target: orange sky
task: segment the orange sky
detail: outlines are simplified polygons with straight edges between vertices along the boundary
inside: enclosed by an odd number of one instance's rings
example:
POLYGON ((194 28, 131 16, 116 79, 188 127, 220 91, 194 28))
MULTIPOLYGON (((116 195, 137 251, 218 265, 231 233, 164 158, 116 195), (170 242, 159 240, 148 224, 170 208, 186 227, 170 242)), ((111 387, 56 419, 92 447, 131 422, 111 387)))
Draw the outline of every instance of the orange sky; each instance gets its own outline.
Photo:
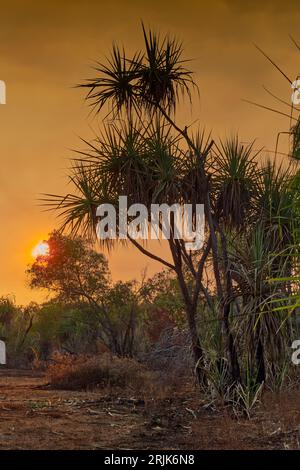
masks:
MULTIPOLYGON (((58 224, 53 215, 41 212, 36 201, 40 193, 65 193, 68 159, 72 154, 69 148, 81 148, 79 137, 89 138, 92 134, 91 126, 97 127, 88 115, 89 111, 83 101, 83 93, 71 87, 94 73, 89 69, 94 59, 103 60, 113 41, 125 43, 131 51, 141 46, 140 20, 164 32, 174 33, 184 41, 186 56, 193 58, 192 67, 196 73, 195 78, 200 88, 201 98, 194 101, 192 114, 183 108, 179 117, 182 123, 188 123, 196 119, 219 136, 238 131, 245 142, 257 137, 257 144, 273 150, 277 132, 288 129, 288 119, 251 107, 240 99, 246 98, 269 105, 277 104, 261 88, 265 85, 289 102, 291 93, 288 83, 278 74, 253 46, 255 42, 272 56, 294 80, 300 71, 300 55, 290 41, 289 33, 300 41, 300 8, 297 1, 242 1, 160 0, 79 0, 49 1, 11 0, 1 3, 0 58, 0 79, 5 80, 7 88, 7 104, 0 106, 1 133, 0 144, 1 165, 0 188, 1 227, 0 234, 1 259, 0 268, 0 295, 15 294, 18 303, 40 298, 26 287, 24 272, 33 246, 58 224)), ((118 249, 112 254, 110 262, 114 277, 123 279, 137 276, 148 265, 150 274, 160 267, 132 250, 118 249)))

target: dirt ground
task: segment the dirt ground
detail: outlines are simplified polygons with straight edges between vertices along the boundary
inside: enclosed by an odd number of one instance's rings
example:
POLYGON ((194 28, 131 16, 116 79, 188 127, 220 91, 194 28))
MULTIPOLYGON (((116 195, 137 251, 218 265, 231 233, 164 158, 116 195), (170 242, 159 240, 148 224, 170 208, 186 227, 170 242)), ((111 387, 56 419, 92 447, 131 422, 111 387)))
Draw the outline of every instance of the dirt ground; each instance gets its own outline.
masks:
POLYGON ((154 400, 130 396, 130 392, 105 390, 89 392, 50 390, 43 375, 26 371, 0 370, 0 449, 166 449, 170 450, 199 449, 300 449, 300 400, 297 392, 274 398, 265 397, 264 403, 258 409, 251 420, 233 418, 228 410, 209 410, 199 398, 197 392, 192 388, 188 394, 186 390, 154 400))

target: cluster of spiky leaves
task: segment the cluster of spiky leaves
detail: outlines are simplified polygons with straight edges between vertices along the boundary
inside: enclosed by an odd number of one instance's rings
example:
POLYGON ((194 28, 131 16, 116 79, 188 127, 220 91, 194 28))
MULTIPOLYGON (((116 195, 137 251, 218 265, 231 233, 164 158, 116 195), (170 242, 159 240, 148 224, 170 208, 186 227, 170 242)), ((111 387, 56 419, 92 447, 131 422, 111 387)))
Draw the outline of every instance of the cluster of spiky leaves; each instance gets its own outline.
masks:
POLYGON ((286 325, 286 313, 284 309, 285 303, 282 299, 286 292, 286 283, 282 280, 277 283, 271 281, 275 273, 282 279, 288 271, 289 261, 278 245, 278 251, 274 250, 274 245, 266 236, 264 222, 259 222, 250 234, 240 236, 238 245, 233 246, 230 258, 232 275, 238 290, 238 294, 242 299, 240 314, 240 318, 235 327, 237 331, 236 336, 242 354, 246 355, 248 363, 254 365, 256 356, 258 342, 260 342, 264 351, 264 359, 274 363, 279 359, 280 355, 285 353, 284 349, 288 341, 286 325))
MULTIPOLYGON (((74 159, 69 180, 76 192, 62 196, 45 195, 44 204, 59 211, 63 221, 62 228, 70 228, 73 233, 81 232, 91 234, 91 228, 96 226, 96 208, 103 203, 109 203, 117 207, 119 196, 127 196, 128 205, 137 203, 146 205, 150 213, 150 204, 199 203, 204 201, 204 196, 207 186, 201 175, 199 159, 182 145, 182 137, 172 134, 170 125, 162 120, 155 119, 146 125, 137 121, 118 121, 104 125, 104 129, 101 135, 92 143, 86 142, 87 150, 78 152, 78 158, 74 159)), ((198 139, 198 145, 204 153, 208 143, 203 134, 198 139)))
POLYGON ((162 38, 151 30, 147 32, 142 24, 145 51, 137 53, 130 59, 125 55, 125 51, 114 45, 111 56, 106 65, 96 64, 97 77, 79 86, 89 90, 86 97, 97 113, 107 104, 112 120, 103 121, 103 132, 94 142, 86 142, 88 150, 79 152, 80 156, 74 162, 71 172, 70 181, 75 189, 76 194, 69 194, 64 197, 46 195, 44 202, 51 207, 56 206, 63 218, 63 228, 70 227, 72 232, 82 231, 88 233, 95 224, 96 207, 103 202, 117 204, 119 195, 127 196, 129 204, 137 203, 144 204, 148 207, 154 203, 171 203, 188 201, 195 202, 199 190, 204 191, 204 183, 199 178, 199 163, 191 151, 183 142, 183 135, 171 133, 171 124, 162 116, 175 110, 180 94, 191 97, 191 87, 195 86, 192 77, 192 72, 185 67, 185 63, 182 59, 182 45, 174 38, 167 36, 162 38))
POLYGON ((139 114, 142 106, 152 112, 158 105, 168 111, 175 110, 180 94, 186 94, 191 97, 190 87, 196 87, 192 77, 192 72, 185 67, 185 62, 181 59, 183 50, 181 43, 174 38, 167 36, 161 39, 159 35, 151 31, 147 32, 142 24, 145 48, 144 53, 137 53, 131 58, 126 57, 125 51, 114 45, 111 56, 108 60, 108 64, 97 64, 95 68, 98 76, 78 86, 88 89, 87 98, 98 113, 105 104, 109 105, 111 112, 116 115, 124 108, 129 112, 133 110, 139 114))
POLYGON ((260 297, 260 290, 270 290, 269 280, 275 277, 286 276, 290 273, 291 269, 299 250, 291 249, 298 244, 299 238, 296 228, 298 224, 298 203, 292 188, 294 176, 290 168, 284 169, 282 165, 277 165, 275 161, 268 160, 260 167, 259 176, 255 189, 256 199, 255 209, 247 221, 243 231, 228 237, 229 242, 233 248, 232 254, 235 265, 239 258, 239 270, 235 269, 233 277, 237 278, 237 271, 241 273, 241 278, 247 279, 248 287, 244 292, 251 291, 253 296, 260 297), (254 278, 251 273, 256 274, 254 278))
POLYGON ((292 142, 291 151, 291 156, 296 160, 300 160, 300 121, 299 118, 297 122, 291 129, 292 142))
POLYGON ((281 250, 295 242, 295 228, 298 223, 297 218, 297 211, 295 194, 291 186, 294 176, 293 168, 289 165, 286 169, 282 164, 278 165, 272 161, 268 160, 264 166, 264 170, 261 176, 261 180, 259 188, 259 204, 261 208, 261 216, 265 225, 266 237, 270 242, 274 249, 281 250))
POLYGON ((260 151, 253 152, 253 148, 254 142, 245 146, 239 142, 238 136, 222 141, 220 146, 216 145, 216 149, 213 156, 214 179, 213 181, 216 194, 215 203, 215 208, 219 219, 225 222, 226 225, 232 226, 241 229, 249 222, 249 219, 257 209, 257 185, 261 172, 257 159, 260 151))

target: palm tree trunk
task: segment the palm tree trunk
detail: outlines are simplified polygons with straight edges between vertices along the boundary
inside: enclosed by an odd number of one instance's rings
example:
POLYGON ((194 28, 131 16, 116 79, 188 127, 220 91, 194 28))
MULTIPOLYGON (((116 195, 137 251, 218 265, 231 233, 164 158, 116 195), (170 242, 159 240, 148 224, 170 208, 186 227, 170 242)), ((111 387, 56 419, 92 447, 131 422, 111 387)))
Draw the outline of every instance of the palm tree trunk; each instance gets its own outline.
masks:
POLYGON ((229 266, 229 262, 226 238, 222 230, 218 227, 220 235, 221 241, 223 262, 224 266, 225 279, 226 293, 226 299, 223 299, 223 304, 224 302, 222 321, 224 333, 227 345, 227 352, 229 360, 231 377, 233 382, 239 382, 241 378, 240 373, 240 369, 238 360, 238 356, 235 343, 234 338, 231 331, 229 320, 231 302, 232 290, 232 278, 229 266))
POLYGON ((239 382, 241 377, 240 373, 240 369, 238 359, 237 351, 235 345, 234 338, 231 331, 229 321, 230 306, 230 302, 226 302, 224 307, 223 318, 223 327, 227 344, 227 349, 230 367, 231 378, 233 382, 239 382))
POLYGON ((202 387, 206 384, 206 376, 204 368, 204 355, 197 329, 196 318, 198 301, 197 303, 198 296, 193 300, 191 296, 185 280, 182 268, 182 254, 180 249, 180 245, 176 244, 175 240, 171 238, 169 244, 173 259, 180 288, 186 308, 186 313, 191 339, 191 344, 192 348, 196 374, 199 386, 202 387))
POLYGON ((256 351, 256 355, 257 375, 257 382, 260 383, 264 382, 266 377, 265 363, 264 356, 264 350, 262 340, 259 331, 258 338, 258 339, 256 351))
POLYGON ((203 350, 201 346, 200 340, 197 329, 196 320, 196 313, 195 309, 191 306, 187 306, 186 310, 188 323, 192 346, 193 355, 195 366, 195 371, 198 383, 200 387, 207 385, 207 380, 205 372, 204 354, 203 350))

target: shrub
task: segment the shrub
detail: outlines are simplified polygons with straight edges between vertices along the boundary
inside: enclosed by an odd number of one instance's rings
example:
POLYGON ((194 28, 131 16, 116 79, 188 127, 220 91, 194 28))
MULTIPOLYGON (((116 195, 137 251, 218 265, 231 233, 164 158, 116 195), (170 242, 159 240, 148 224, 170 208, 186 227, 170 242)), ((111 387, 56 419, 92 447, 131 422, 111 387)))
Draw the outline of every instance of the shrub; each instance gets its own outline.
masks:
POLYGON ((139 390, 147 386, 150 381, 151 375, 149 371, 142 365, 133 359, 116 357, 106 353, 92 357, 86 356, 78 356, 55 354, 53 358, 53 362, 48 366, 47 375, 49 382, 53 388, 76 390, 99 387, 103 388, 108 386, 125 387, 130 387, 136 390, 139 390))
POLYGON ((161 383, 173 381, 179 382, 180 378, 186 379, 190 375, 193 368, 193 365, 190 348, 190 339, 189 332, 185 330, 170 327, 160 332, 160 335, 156 342, 154 342, 148 352, 141 356, 148 367, 156 372, 161 383))

